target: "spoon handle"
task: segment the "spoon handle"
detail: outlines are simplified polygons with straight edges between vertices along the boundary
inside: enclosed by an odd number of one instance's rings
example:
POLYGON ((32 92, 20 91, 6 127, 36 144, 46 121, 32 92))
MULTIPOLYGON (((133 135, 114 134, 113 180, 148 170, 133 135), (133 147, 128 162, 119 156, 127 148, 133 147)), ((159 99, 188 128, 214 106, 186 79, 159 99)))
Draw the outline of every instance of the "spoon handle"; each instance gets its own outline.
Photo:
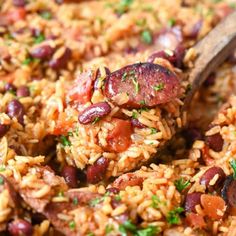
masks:
POLYGON ((197 59, 195 60, 193 68, 189 72, 189 80, 192 88, 186 98, 185 103, 185 107, 187 107, 191 101, 194 94, 200 87, 205 80, 209 75, 211 73, 231 54, 236 47, 236 11, 227 17, 220 23, 211 31, 200 41, 194 46, 194 48, 197 54, 197 59))

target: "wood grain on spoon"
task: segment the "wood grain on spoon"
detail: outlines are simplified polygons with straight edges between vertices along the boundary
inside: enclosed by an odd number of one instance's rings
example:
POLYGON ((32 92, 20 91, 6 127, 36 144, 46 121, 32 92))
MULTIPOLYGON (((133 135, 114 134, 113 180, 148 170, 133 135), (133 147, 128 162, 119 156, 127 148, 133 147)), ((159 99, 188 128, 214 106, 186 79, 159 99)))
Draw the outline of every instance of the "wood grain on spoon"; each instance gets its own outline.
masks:
POLYGON ((187 96, 186 96, 184 108, 186 110, 191 102, 192 98, 195 93, 210 74, 233 52, 236 47, 236 11, 227 17, 220 23, 211 31, 200 41, 194 46, 194 48, 198 56, 194 63, 193 68, 189 72, 189 80, 192 87, 187 96))

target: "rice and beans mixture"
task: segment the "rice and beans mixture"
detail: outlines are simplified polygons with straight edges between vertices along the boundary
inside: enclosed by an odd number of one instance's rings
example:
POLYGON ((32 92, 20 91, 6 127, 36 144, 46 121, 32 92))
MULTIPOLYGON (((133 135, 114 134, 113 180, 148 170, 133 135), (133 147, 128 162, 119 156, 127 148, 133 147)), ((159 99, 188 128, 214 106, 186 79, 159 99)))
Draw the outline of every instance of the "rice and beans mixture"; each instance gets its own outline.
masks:
POLYGON ((191 89, 186 72, 196 55, 191 47, 236 8, 236 1, 206 0, 202 1, 106 0, 95 1, 45 0, 0 0, 0 235, 25 236, 59 235, 82 236, 123 235, 147 236, 162 235, 236 235, 236 147, 235 143, 236 129, 235 65, 236 55, 232 54, 223 65, 210 75, 194 98, 188 112, 182 112, 185 97, 191 89), (162 150, 160 158, 154 158, 158 150, 162 150))

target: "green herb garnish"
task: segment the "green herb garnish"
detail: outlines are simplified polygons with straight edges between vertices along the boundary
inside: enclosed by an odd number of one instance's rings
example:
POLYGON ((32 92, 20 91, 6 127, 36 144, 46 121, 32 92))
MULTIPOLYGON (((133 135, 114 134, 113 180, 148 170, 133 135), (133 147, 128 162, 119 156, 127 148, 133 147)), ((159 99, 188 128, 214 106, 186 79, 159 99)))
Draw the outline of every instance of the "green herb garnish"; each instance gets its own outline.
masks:
POLYGON ((52 18, 52 14, 48 11, 44 11, 40 14, 41 16, 41 17, 47 20, 50 20, 52 18))
POLYGON ((132 79, 133 85, 134 83, 135 94, 137 95, 139 91, 140 87, 140 86, 136 79, 132 79))
POLYGON ((0 185, 3 185, 4 183, 4 178, 2 177, 0 177, 0 185))
POLYGON ((139 26, 144 26, 146 23, 146 19, 144 18, 140 19, 139 18, 136 22, 136 25, 139 26))
POLYGON ((96 117, 92 123, 93 125, 97 123, 100 119, 100 117, 96 117))
POLYGON ((181 176, 181 178, 177 180, 175 180, 174 185, 175 185, 177 190, 180 192, 181 192, 187 187, 190 185, 190 181, 189 180, 185 181, 184 180, 181 176))
POLYGON ((168 25, 169 27, 173 27, 176 23, 176 20, 173 18, 172 18, 168 20, 168 25))
POLYGON ((88 236, 94 236, 94 233, 91 232, 86 235, 88 236))
POLYGON ((34 40, 34 43, 37 44, 41 43, 42 42, 45 40, 45 36, 42 34, 38 35, 34 40))
POLYGON ((157 235, 159 231, 160 231, 158 227, 151 225, 150 224, 147 228, 138 230, 135 235, 140 236, 153 236, 157 235))
POLYGON ((69 224, 69 228, 73 230, 74 230, 76 225, 75 222, 76 221, 70 221, 69 224))
POLYGON ((116 201, 121 201, 121 196, 119 195, 117 195, 114 197, 116 201))
POLYGON ((113 231, 114 230, 114 226, 112 225, 106 225, 105 230, 106 235, 107 235, 113 231))
POLYGON ((126 71, 122 76, 121 80, 123 83, 126 79, 128 74, 127 73, 126 71))
POLYGON ((95 207, 95 206, 103 201, 103 198, 94 198, 96 199, 92 199, 89 204, 91 207, 95 207))
POLYGON ((33 59, 29 57, 30 58, 26 58, 22 63, 24 65, 29 65, 33 60, 33 59))
POLYGON ((138 117, 138 113, 134 111, 132 113, 132 118, 137 119, 138 117))
POLYGON ((74 205, 78 205, 78 198, 76 197, 73 198, 73 203, 74 205))
POLYGON ((63 191, 59 191, 57 195, 59 197, 64 197, 64 192, 63 191))
POLYGON ((146 104, 145 100, 141 100, 140 103, 141 105, 145 105, 146 104))
POLYGON ((153 128, 150 128, 151 132, 151 134, 156 134, 157 133, 157 129, 153 128))
POLYGON ((161 202, 159 198, 155 195, 153 195, 151 199, 152 199, 152 205, 151 206, 156 209, 157 207, 158 209, 158 206, 161 202))
POLYGON ((60 136, 60 140, 62 144, 64 147, 69 146, 71 146, 71 143, 66 136, 62 135, 60 136))
POLYGON ((116 9, 116 13, 121 15, 128 11, 129 9, 129 8, 133 2, 133 0, 120 0, 120 1, 116 9))
POLYGON ((179 214, 183 212, 185 210, 181 207, 176 207, 176 208, 168 212, 167 216, 166 218, 169 224, 178 224, 180 222, 180 218, 179 214))
POLYGON ((153 87, 154 90, 156 91, 160 91, 164 89, 164 83, 160 83, 154 86, 153 87))
POLYGON ((0 165, 0 172, 2 172, 6 170, 6 167, 4 165, 0 165))
POLYGON ((233 178, 236 179, 236 159, 235 161, 234 159, 230 161, 231 168, 233 169, 233 178))
POLYGON ((150 31, 148 30, 144 30, 141 34, 141 38, 143 42, 147 44, 151 44, 152 42, 152 35, 150 31))

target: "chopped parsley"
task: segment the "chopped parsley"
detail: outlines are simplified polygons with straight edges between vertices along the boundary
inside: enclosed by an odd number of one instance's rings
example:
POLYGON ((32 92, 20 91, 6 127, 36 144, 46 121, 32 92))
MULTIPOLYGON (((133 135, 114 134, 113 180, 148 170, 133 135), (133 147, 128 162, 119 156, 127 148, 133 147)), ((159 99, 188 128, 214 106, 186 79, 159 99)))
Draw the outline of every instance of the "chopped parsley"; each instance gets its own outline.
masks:
POLYGON ((192 85, 190 84, 188 84, 186 88, 185 94, 186 92, 186 94, 192 90, 192 85))
POLYGON ((114 230, 114 226, 112 225, 108 225, 110 224, 106 225, 105 230, 106 235, 107 235, 113 231, 114 230))
POLYGON ((152 42, 152 35, 150 31, 148 30, 144 30, 141 34, 141 38, 143 42, 147 44, 151 44, 152 42))
POLYGON ((140 18, 142 19, 138 19, 136 22, 136 25, 139 26, 144 26, 146 23, 146 19, 144 18, 140 18))
POLYGON ((96 117, 92 123, 92 124, 96 124, 100 119, 99 117, 96 117))
POLYGON ((230 161, 231 168, 232 168, 234 173, 233 174, 233 178, 236 179, 236 159, 235 161, 234 159, 230 161))
POLYGON ((114 197, 116 201, 121 201, 121 196, 119 195, 117 195, 114 197))
POLYGON ((154 236, 158 234, 160 230, 159 229, 158 227, 151 225, 150 224, 147 228, 138 230, 136 233, 137 236, 154 236))
POLYGON ((231 3, 228 4, 230 8, 235 9, 236 9, 236 3, 231 2, 231 3))
POLYGON ((73 205, 78 205, 78 199, 79 198, 75 197, 73 199, 73 205))
POLYGON ((176 23, 176 20, 173 18, 172 18, 168 20, 168 25, 169 27, 173 27, 176 23))
POLYGON ((121 15, 128 11, 129 9, 129 8, 133 2, 133 0, 120 0, 120 1, 116 9, 116 13, 120 15, 121 15))
POLYGON ((175 180, 174 185, 175 185, 177 190, 180 192, 181 192, 187 187, 190 185, 190 181, 189 180, 185 181, 184 180, 181 176, 181 178, 177 180, 175 180))
POLYGON ((4 178, 2 177, 0 177, 0 185, 3 185, 4 183, 4 178))
POLYGON ((29 57, 25 59, 22 63, 24 65, 29 65, 33 60, 33 59, 29 57))
POLYGON ((123 83, 126 79, 128 74, 127 73, 126 71, 122 76, 121 80, 123 83))
POLYGON ((140 89, 140 86, 136 79, 133 78, 132 81, 133 82, 136 95, 137 95, 140 89))
POLYGON ((102 198, 96 198, 91 200, 89 204, 90 204, 91 207, 95 207, 95 206, 100 203, 105 199, 101 197, 102 198))
POLYGON ((154 86, 153 87, 154 90, 156 91, 160 91, 164 89, 164 83, 160 83, 154 86))
POLYGON ((63 191, 59 191, 57 195, 59 197, 64 197, 64 192, 63 191))
POLYGON ((64 147, 69 146, 71 146, 71 143, 66 136, 62 135, 61 134, 60 139, 61 143, 64 147))
POLYGON ((145 105, 146 104, 145 100, 141 100, 140 103, 141 105, 145 105))
POLYGON ((134 111, 132 113, 132 118, 137 119, 138 117, 138 113, 134 111))
POLYGON ((156 134, 157 133, 157 129, 153 128, 150 128, 151 132, 151 134, 156 134))
POLYGON ((155 195, 153 195, 151 199, 152 199, 152 205, 151 206, 156 209, 157 207, 158 209, 158 206, 161 202, 159 198, 155 195))
POLYGON ((68 136, 73 136, 73 132, 69 131, 68 134, 68 136))
POLYGON ((91 232, 86 235, 88 236, 94 236, 94 233, 91 232))
POLYGON ((183 212, 185 210, 181 207, 176 207, 176 208, 168 212, 168 213, 166 218, 169 224, 176 224, 180 223, 180 218, 179 214, 183 212))
POLYGON ((132 235, 137 236, 155 236, 159 231, 158 227, 150 225, 146 228, 142 229, 138 229, 130 220, 126 221, 122 224, 119 226, 119 230, 122 236, 132 235))
POLYGON ((41 17, 47 20, 48 20, 52 19, 52 14, 48 11, 44 11, 40 14, 41 16, 41 17))
POLYGON ((69 224, 69 228, 73 230, 74 230, 76 225, 75 222, 76 221, 70 221, 69 224))
POLYGON ((6 170, 6 167, 4 165, 0 165, 0 172, 2 172, 6 170))
POLYGON ((45 40, 45 36, 43 34, 39 34, 34 40, 34 43, 37 44, 38 44, 44 41, 45 40))

